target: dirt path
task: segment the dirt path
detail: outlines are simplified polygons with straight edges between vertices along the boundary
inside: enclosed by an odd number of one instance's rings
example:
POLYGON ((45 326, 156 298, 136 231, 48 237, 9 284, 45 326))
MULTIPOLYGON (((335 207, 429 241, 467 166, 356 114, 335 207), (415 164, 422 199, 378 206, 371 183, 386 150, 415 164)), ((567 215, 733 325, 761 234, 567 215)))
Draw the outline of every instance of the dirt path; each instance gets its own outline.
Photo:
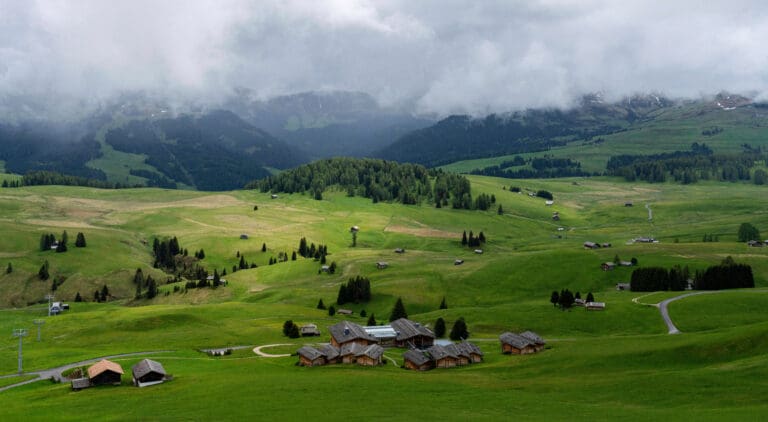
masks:
POLYGON ((62 375, 63 372, 70 369, 81 366, 95 363, 103 359, 111 359, 144 355, 162 353, 169 353, 174 351, 168 350, 164 350, 162 351, 153 351, 137 352, 114 355, 100 357, 78 362, 72 363, 49 369, 37 371, 27 372, 20 374, 13 374, 4 376, 0 378, 8 378, 21 375, 38 375, 38 378, 36 378, 13 384, 0 388, 0 392, 13 388, 39 381, 53 378, 60 382, 69 380, 62 375))
POLYGON ((253 352, 259 356, 264 357, 270 358, 289 357, 292 355, 288 354, 269 354, 261 351, 264 348, 283 346, 289 346, 292 344, 267 344, 269 345, 264 345, 253 348, 253 352))

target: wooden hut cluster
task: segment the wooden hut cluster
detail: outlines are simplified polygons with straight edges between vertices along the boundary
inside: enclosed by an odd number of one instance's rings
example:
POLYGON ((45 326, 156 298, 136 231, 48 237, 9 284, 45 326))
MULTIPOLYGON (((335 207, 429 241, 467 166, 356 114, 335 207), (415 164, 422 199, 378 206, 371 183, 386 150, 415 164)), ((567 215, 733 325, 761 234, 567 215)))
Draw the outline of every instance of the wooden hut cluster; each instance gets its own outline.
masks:
POLYGON ((430 370, 436 368, 448 368, 468 365, 472 363, 478 363, 483 361, 483 353, 477 345, 466 341, 447 345, 433 345, 425 350, 413 349, 406 351, 403 355, 404 362, 403 366, 407 369, 422 371, 430 370))
POLYGON ((526 331, 519 334, 508 332, 501 334, 499 338, 500 338, 502 353, 507 354, 530 354, 539 352, 544 349, 546 343, 537 333, 530 331, 526 331))
MULTIPOLYGON (((124 372, 120 364, 104 359, 87 368, 87 377, 77 378, 71 380, 72 389, 77 391, 82 389, 100 385, 120 385, 122 381, 122 376, 124 372)), ((168 375, 162 365, 158 362, 148 359, 144 359, 132 367, 132 381, 135 386, 142 387, 158 384, 171 379, 172 377, 168 375)))
POLYGON ((353 363, 365 366, 375 366, 381 364, 384 350, 383 346, 407 347, 421 349, 431 347, 434 343, 434 333, 428 328, 419 323, 402 318, 392 322, 390 325, 364 327, 349 321, 343 321, 329 327, 330 343, 319 347, 304 346, 297 351, 299 358, 299 366, 316 366, 339 363, 353 363))

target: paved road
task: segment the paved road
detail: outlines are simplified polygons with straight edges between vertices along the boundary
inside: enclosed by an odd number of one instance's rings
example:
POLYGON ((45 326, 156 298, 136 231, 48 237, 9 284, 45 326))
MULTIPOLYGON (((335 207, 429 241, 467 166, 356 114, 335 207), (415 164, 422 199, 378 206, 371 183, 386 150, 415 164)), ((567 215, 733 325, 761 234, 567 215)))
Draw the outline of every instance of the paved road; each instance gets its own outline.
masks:
MULTIPOLYGON (((680 332, 678 328, 674 324, 668 314, 668 304, 671 302, 682 299, 687 297, 705 294, 711 294, 729 292, 733 292, 733 290, 717 290, 715 291, 702 291, 684 294, 676 297, 664 300, 658 304, 661 314, 668 328, 668 334, 679 334, 680 332)), ((751 293, 766 293, 766 290, 752 290, 751 293)))
MULTIPOLYGON (((100 357, 78 362, 72 363, 58 367, 39 371, 25 372, 20 375, 36 375, 39 377, 29 380, 28 380, 0 388, 0 392, 31 383, 52 378, 52 377, 58 381, 67 381, 68 379, 61 374, 65 371, 77 367, 92 364, 104 359, 111 359, 152 354, 174 352, 169 350, 165 350, 161 351, 154 351, 138 352, 122 354, 100 357)), ((18 376, 14 374, 0 377, 1 378, 6 378, 18 376)))

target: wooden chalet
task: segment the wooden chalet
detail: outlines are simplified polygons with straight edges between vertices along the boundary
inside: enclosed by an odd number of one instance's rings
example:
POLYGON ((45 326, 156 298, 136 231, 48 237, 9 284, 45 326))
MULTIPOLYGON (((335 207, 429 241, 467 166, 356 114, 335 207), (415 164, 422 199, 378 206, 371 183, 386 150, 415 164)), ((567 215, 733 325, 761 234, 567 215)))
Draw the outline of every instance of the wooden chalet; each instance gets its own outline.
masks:
POLYGON ((340 362, 340 350, 330 344, 325 344, 316 348, 325 356, 326 364, 335 364, 340 362))
POLYGON ((358 365, 365 366, 377 366, 382 364, 382 357, 384 352, 384 348, 377 344, 372 344, 368 346, 363 348, 356 353, 355 357, 355 361, 358 365))
POLYGON ((449 353, 457 357, 456 364, 459 366, 463 366, 467 365, 471 363, 470 356, 469 352, 462 347, 459 347, 457 344, 453 343, 442 347, 449 353))
POLYGON ((356 362, 358 354, 362 352, 368 345, 362 345, 358 343, 350 342, 341 346, 340 351, 339 357, 342 363, 348 364, 356 362))
POLYGON ((412 349, 407 351, 403 354, 404 362, 404 367, 411 370, 424 371, 432 369, 434 365, 434 363, 431 358, 428 354, 421 350, 416 349, 412 349))
POLYGON ((158 384, 167 380, 167 373, 160 362, 148 359, 144 359, 132 367, 133 383, 135 386, 142 387, 158 384))
POLYGON ((348 321, 344 321, 329 327, 330 336, 331 334, 330 343, 335 347, 340 348, 344 345, 350 343, 354 343, 366 346, 370 344, 376 343, 376 339, 367 333, 360 325, 348 321))
POLYGON ((468 342, 464 341, 456 345, 465 351, 469 355, 471 363, 478 363, 483 361, 484 354, 478 346, 473 343, 468 342))
POLYGON ((606 304, 603 302, 587 302, 585 305, 586 310, 605 310, 606 304))
POLYGON ((537 333, 530 331, 524 331, 519 335, 531 341, 534 345, 535 351, 538 352, 544 349, 546 343, 537 333))
POLYGON ((428 328, 419 323, 414 322, 405 318, 401 318, 390 323, 396 334, 395 343, 396 347, 413 347, 421 349, 427 348, 433 345, 435 337, 434 333, 428 328))
POLYGON ((124 372, 120 365, 105 359, 100 361, 88 368, 88 377, 92 385, 104 385, 109 384, 116 385, 120 385, 122 375, 124 372))
POLYGON ((299 359, 299 366, 321 366, 326 364, 326 359, 324 354, 318 350, 312 347, 308 346, 302 346, 297 352, 299 359))
POLYGON ((439 345, 434 345, 426 350, 434 362, 434 366, 437 368, 449 368, 457 366, 458 362, 458 357, 454 354, 444 347, 439 345))
POLYGON ((320 332, 316 324, 306 324, 300 327, 300 335, 304 337, 309 336, 319 336, 320 332))
POLYGON ((536 352, 535 345, 527 338, 511 332, 505 332, 499 336, 501 343, 502 353, 507 354, 530 354, 536 352))

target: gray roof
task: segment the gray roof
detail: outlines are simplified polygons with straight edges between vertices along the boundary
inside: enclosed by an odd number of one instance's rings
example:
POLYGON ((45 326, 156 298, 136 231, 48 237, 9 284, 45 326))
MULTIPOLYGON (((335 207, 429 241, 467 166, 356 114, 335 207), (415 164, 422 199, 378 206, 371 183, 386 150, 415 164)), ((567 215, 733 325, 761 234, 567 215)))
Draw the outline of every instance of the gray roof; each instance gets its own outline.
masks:
POLYGON ((339 349, 330 344, 325 344, 320 346, 319 345, 318 349, 328 360, 332 360, 337 358, 338 356, 339 358, 340 353, 339 349))
POLYGON ((91 386, 90 379, 88 378, 77 378, 71 380, 71 387, 74 389, 80 389, 87 388, 91 386))
POLYGON ((355 356, 365 356, 369 357, 373 359, 379 359, 383 355, 384 351, 383 347, 377 344, 373 344, 368 346, 361 346, 362 350, 359 351, 355 356))
POLYGON ((527 346, 533 346, 534 344, 531 340, 527 338, 514 333, 506 332, 501 334, 499 338, 502 343, 511 345, 512 346, 521 349, 527 346))
POLYGON ((400 341, 407 340, 419 336, 429 337, 434 339, 435 335, 427 328, 419 323, 414 322, 404 318, 401 318, 390 323, 391 325, 397 333, 397 340, 400 341))
POLYGON ((162 365, 158 362, 153 360, 148 359, 144 359, 132 367, 133 378, 140 378, 152 372, 158 373, 163 375, 167 375, 162 365))
POLYGON ((545 345, 546 343, 537 333, 530 331, 526 331, 521 333, 520 332, 520 336, 524 337, 529 340, 530 340, 537 345, 545 345))
POLYGON ((479 347, 473 343, 467 342, 468 341, 464 341, 456 345, 470 355, 472 354, 476 354, 482 356, 483 356, 483 353, 479 347))
POLYGON ((366 332, 361 326, 352 322, 344 321, 329 327, 329 331, 332 337, 340 344, 342 344, 357 339, 363 339, 375 342, 377 340, 368 334, 366 332))
POLYGON ((458 357, 463 357, 470 358, 470 354, 469 351, 464 349, 464 347, 461 347, 456 344, 450 344, 446 346, 443 347, 450 353, 458 357))
POLYGON ((427 349, 427 353, 431 356, 433 360, 437 360, 442 359, 448 357, 457 358, 458 356, 451 352, 451 350, 447 347, 442 346, 438 345, 434 345, 427 349))
POLYGON ((341 346, 340 355, 343 356, 353 355, 357 355, 368 346, 363 346, 357 343, 347 343, 341 346))
POLYGON ((403 354, 403 358, 408 361, 410 361, 417 365, 422 365, 428 363, 430 360, 429 356, 427 356, 423 351, 412 349, 407 351, 403 354))
POLYGON ((324 356, 325 355, 313 347, 307 346, 303 346, 296 352, 301 356, 312 361, 316 359, 324 356))

